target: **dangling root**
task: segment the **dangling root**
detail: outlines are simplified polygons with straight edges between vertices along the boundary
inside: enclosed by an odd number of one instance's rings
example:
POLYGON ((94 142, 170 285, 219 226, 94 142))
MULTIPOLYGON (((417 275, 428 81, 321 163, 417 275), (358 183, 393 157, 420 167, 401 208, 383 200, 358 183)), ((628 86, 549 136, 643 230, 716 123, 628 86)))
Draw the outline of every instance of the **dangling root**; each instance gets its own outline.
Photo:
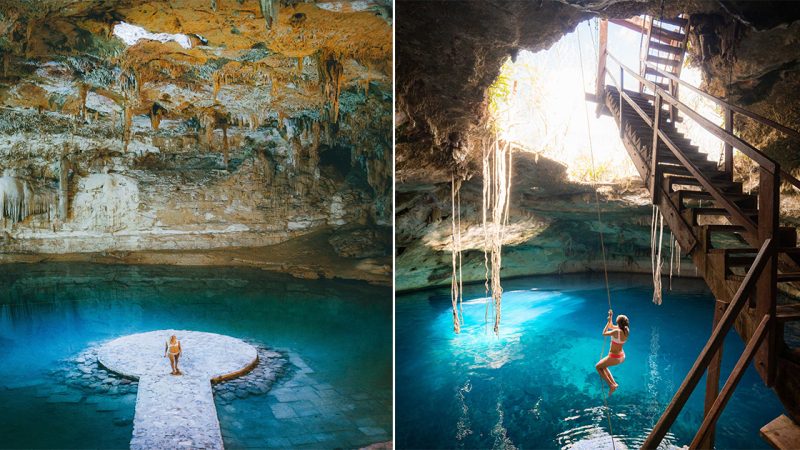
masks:
POLYGON ((512 154, 510 144, 506 142, 502 147, 496 137, 494 144, 494 152, 484 151, 483 173, 484 193, 484 206, 483 219, 485 243, 484 249, 485 259, 485 265, 489 261, 491 265, 487 264, 486 281, 487 291, 491 286, 491 297, 494 308, 494 321, 493 332, 498 335, 501 317, 502 289, 500 274, 502 263, 502 245, 504 238, 505 226, 508 222, 510 207, 511 172, 512 154), (487 249, 492 257, 487 258, 487 249), (487 223, 487 215, 492 223, 487 223))
POLYGON ((663 216, 660 214, 658 206, 654 205, 651 223, 651 264, 654 288, 653 298, 653 302, 659 306, 662 302, 662 292, 661 275, 663 267, 662 251, 663 235, 663 216), (658 218, 660 225, 655 225, 658 218), (658 236, 657 243, 655 242, 658 236))

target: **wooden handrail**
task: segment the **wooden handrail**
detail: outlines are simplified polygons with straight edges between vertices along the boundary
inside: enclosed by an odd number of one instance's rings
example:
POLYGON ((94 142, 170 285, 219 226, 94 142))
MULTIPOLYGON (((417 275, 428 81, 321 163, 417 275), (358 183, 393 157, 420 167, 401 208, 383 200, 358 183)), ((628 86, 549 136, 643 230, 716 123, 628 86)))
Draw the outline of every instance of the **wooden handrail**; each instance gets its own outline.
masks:
POLYGON ((705 190, 711 194, 732 216, 742 224, 748 232, 757 237, 758 233, 756 224, 750 217, 746 216, 739 206, 734 203, 726 196, 698 169, 693 165, 689 159, 683 152, 663 131, 659 130, 658 133, 659 138, 663 141, 676 157, 689 171, 699 182, 705 190))
POLYGON ((744 351, 740 357, 722 389, 704 419, 689 447, 691 449, 695 449, 699 448, 702 442, 718 419, 722 411, 729 400, 736 386, 744 374, 745 370, 755 355, 756 351, 766 336, 769 329, 768 326, 771 320, 771 316, 765 315, 761 320, 755 331, 749 340, 744 351))
POLYGON ((724 339, 754 288, 759 277, 768 261, 775 256, 775 247, 773 239, 769 238, 764 241, 751 267, 730 303, 692 367, 673 397, 670 403, 642 445, 642 449, 655 449, 664 437, 695 388, 724 339))
POLYGON ((720 105, 761 123, 776 129, 793 138, 800 140, 800 132, 760 115, 751 111, 725 101, 705 92, 674 75, 660 70, 657 66, 650 62, 645 61, 645 65, 659 72, 663 77, 668 78, 686 87, 692 91, 720 105))
POLYGON ((781 170, 781 179, 793 185, 795 188, 800 189, 800 181, 789 173, 782 169, 781 170))
POLYGON ((716 137, 725 142, 730 144, 741 152, 772 173, 779 167, 777 163, 759 150, 720 127, 694 111, 687 105, 683 103, 659 86, 636 73, 626 66, 609 52, 606 52, 607 56, 620 66, 623 70, 631 74, 636 79, 656 94, 661 96, 664 101, 687 115, 716 137))
POLYGON ((674 106, 679 110, 694 120, 709 132, 721 140, 730 144, 741 152, 772 173, 776 172, 778 164, 764 153, 722 128, 712 122, 693 110, 687 105, 662 90, 660 93, 666 102, 674 106))

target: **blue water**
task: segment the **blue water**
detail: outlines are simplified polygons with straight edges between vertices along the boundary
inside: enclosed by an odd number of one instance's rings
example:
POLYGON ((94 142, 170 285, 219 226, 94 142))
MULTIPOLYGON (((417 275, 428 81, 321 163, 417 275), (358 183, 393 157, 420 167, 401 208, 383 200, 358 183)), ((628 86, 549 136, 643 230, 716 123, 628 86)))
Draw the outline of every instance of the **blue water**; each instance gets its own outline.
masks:
MULTIPOLYGON (((464 325, 460 335, 453 334, 449 292, 441 289, 401 295, 396 298, 396 399, 396 444, 400 448, 611 448, 609 415, 617 448, 638 448, 671 398, 710 334, 713 314, 713 297, 700 280, 675 280, 672 292, 665 290, 662 306, 652 304, 652 280, 646 276, 611 276, 614 312, 629 315, 632 333, 625 347, 626 362, 611 369, 620 387, 609 400, 609 411, 605 409, 594 364, 608 348, 601 335, 608 309, 602 277, 584 275, 509 280, 504 282, 501 334, 497 338, 485 324, 486 305, 483 285, 467 287, 464 299, 464 325)), ((720 419, 717 431, 717 448, 769 448, 758 436, 758 429, 783 412, 781 404, 750 367, 720 419)), ((705 377, 665 439, 665 444, 688 445, 701 421, 705 377)), ((734 332, 725 341, 723 377, 730 371, 744 346, 734 332)))
POLYGON ((84 264, 0 265, 0 448, 127 448, 131 436, 135 397, 132 393, 114 395, 94 392, 65 381, 59 369, 73 363, 69 359, 94 344, 128 334, 164 328, 189 329, 225 334, 262 343, 286 354, 292 368, 268 393, 217 404, 223 437, 227 448, 260 447, 348 448, 392 439, 392 289, 353 282, 296 279, 249 269, 110 266, 84 264))

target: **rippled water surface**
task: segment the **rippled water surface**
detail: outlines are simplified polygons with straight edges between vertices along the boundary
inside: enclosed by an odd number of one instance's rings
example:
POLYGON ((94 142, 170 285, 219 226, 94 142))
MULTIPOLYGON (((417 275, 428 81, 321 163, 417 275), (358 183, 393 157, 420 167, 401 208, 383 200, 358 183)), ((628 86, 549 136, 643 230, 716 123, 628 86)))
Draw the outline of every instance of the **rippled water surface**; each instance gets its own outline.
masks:
POLYGON ((94 370, 90 364, 76 362, 82 352, 97 343, 128 334, 165 328, 188 329, 226 334, 262 344, 283 354, 288 366, 269 392, 217 389, 217 409, 226 448, 300 447, 313 448, 355 447, 392 439, 392 318, 391 289, 359 283, 303 280, 246 269, 41 264, 0 266, 0 448, 127 448, 131 436, 136 386, 94 370))
MULTIPOLYGON (((631 337, 625 347, 627 362, 610 370, 621 387, 611 397, 606 411, 594 365, 608 345, 601 335, 608 308, 602 278, 582 275, 509 280, 504 283, 501 337, 495 337, 484 321, 486 310, 483 285, 468 287, 463 304, 465 324, 460 335, 453 335, 449 290, 426 291, 397 296, 397 341, 397 448, 611 448, 611 429, 618 448, 638 448, 680 384, 710 334, 713 314, 713 298, 701 280, 674 280, 672 292, 665 291, 662 306, 652 304, 651 278, 644 276, 611 276, 614 312, 628 315, 631 320, 631 337)), ((759 428, 783 412, 781 404, 750 367, 719 421, 716 448, 769 448, 758 436, 759 428)), ((679 446, 688 445, 702 418, 704 377, 664 442, 679 446)), ((734 332, 725 341, 723 376, 727 376, 744 346, 734 332)))

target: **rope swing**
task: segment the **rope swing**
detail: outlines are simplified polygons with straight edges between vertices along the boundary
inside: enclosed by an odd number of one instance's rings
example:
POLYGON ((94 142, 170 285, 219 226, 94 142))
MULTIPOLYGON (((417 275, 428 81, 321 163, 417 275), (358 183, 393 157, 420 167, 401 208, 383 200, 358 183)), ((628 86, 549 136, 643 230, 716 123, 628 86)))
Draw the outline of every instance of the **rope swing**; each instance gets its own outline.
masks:
MULTIPOLYGON (((588 107, 585 101, 583 102, 586 122, 587 135, 592 169, 592 176, 594 180, 594 187, 598 226, 598 231, 603 263, 605 287, 606 287, 607 301, 609 310, 613 309, 612 307, 607 264, 606 249, 604 244, 603 227, 599 197, 597 186, 597 174, 595 165, 588 107)), ((608 396, 603 385, 602 380, 599 380, 604 397, 605 411, 613 450, 615 450, 615 444, 613 434, 613 430, 608 402, 608 396)), ((578 26, 576 29, 576 35, 581 73, 582 90, 586 85, 581 46, 579 28, 578 26)), ((603 358, 603 351, 607 344, 605 336, 600 351, 600 358, 603 358)))

